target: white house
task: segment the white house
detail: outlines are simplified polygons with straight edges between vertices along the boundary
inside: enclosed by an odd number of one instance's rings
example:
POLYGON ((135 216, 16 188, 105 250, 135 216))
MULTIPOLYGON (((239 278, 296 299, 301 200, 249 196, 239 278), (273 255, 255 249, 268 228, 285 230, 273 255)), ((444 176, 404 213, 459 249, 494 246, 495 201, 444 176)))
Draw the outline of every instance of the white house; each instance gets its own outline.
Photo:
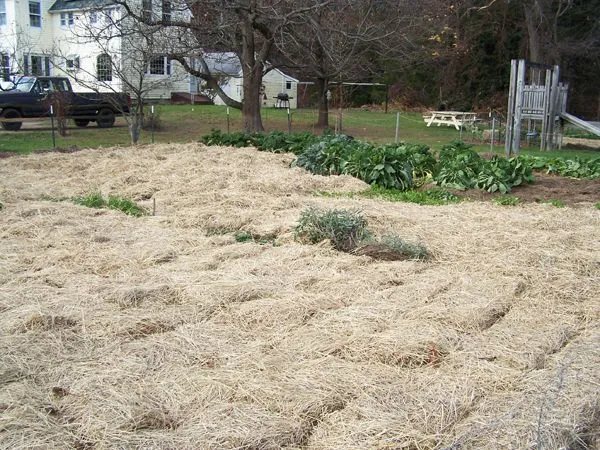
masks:
MULTIPOLYGON (((133 22, 122 21, 122 9, 111 0, 0 0, 0 78, 6 80, 21 75, 42 75, 69 76, 75 91, 131 91, 122 80, 143 80, 147 88, 144 92, 144 98, 169 100, 174 93, 196 94, 203 90, 197 78, 190 75, 175 61, 170 61, 157 45, 156 53, 149 54, 143 40, 133 40, 119 35, 118 29, 135 26, 133 22), (144 59, 140 60, 141 53, 145 53, 144 59)), ((233 99, 241 101, 243 94, 243 78, 240 61, 234 53, 210 53, 203 56, 211 72, 219 75, 224 91, 233 99)), ((296 108, 298 80, 277 69, 271 69, 263 78, 262 105, 296 108), (280 100, 287 97, 287 101, 280 100)), ((158 18, 169 19, 176 14, 189 16, 189 11, 172 11, 172 2, 168 0, 139 0, 140 12, 158 18)), ((178 39, 169 39, 169 29, 164 29, 162 40, 167 46, 178 39)), ((223 104, 222 99, 215 97, 215 104, 223 104)))
MULTIPOLYGON (((0 0, 0 76, 4 81, 19 75, 39 75, 70 76, 75 91, 118 91, 127 90, 122 80, 127 76, 136 77, 142 76, 148 87, 145 96, 149 99, 170 99, 173 92, 196 93, 198 84, 196 80, 182 69, 177 62, 169 61, 165 55, 151 54, 139 71, 132 62, 142 52, 142 48, 132 48, 132 44, 119 37, 103 40, 89 38, 90 30, 98 29, 109 35, 112 27, 120 21, 122 10, 110 0, 0 0)), ((144 8, 148 5, 159 13, 165 14, 170 1, 154 1, 143 0, 144 8)))
MULTIPOLYGON (((220 77, 220 85, 225 93, 234 100, 241 101, 243 94, 243 77, 241 64, 239 59, 235 53, 227 52, 220 53, 209 53, 204 55, 204 59, 208 67, 212 74, 220 77)), ((297 89, 299 81, 277 69, 272 69, 264 75, 263 79, 262 94, 262 106, 269 107, 288 107, 292 109, 297 108, 297 89), (281 100, 286 97, 289 98, 287 102, 281 100)), ((220 105, 224 105, 224 102, 218 97, 214 97, 214 103, 220 105)))
POLYGON ((0 0, 0 57, 2 64, 2 78, 7 81, 11 73, 31 73, 43 75, 50 75, 52 71, 50 53, 52 48, 53 36, 49 11, 49 0, 32 0, 27 2, 16 0, 0 0))

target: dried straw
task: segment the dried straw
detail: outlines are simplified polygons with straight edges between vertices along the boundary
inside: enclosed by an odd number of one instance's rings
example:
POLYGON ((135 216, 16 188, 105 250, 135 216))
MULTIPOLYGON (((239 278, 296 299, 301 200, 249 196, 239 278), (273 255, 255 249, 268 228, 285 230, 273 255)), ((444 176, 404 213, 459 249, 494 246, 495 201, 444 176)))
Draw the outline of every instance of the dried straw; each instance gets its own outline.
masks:
POLYGON ((212 148, 190 144, 121 148, 0 159, 0 331, 0 448, 24 448, 337 449, 530 448, 592 448, 599 445, 600 413, 598 378, 600 367, 600 215, 589 205, 560 209, 542 205, 527 205, 510 208, 475 202, 441 207, 315 196, 314 192, 357 192, 366 185, 350 177, 319 177, 289 166, 292 156, 261 153, 251 149, 212 148), (382 261, 335 251, 325 243, 311 247, 294 241, 293 228, 302 210, 307 207, 361 209, 376 234, 395 233, 410 241, 422 241, 433 255, 429 261, 382 261), (133 218, 116 211, 87 209, 68 200, 94 191, 133 198, 149 209, 155 199, 157 216, 133 218), (275 243, 237 242, 233 234, 241 230, 255 237, 276 236, 275 243))

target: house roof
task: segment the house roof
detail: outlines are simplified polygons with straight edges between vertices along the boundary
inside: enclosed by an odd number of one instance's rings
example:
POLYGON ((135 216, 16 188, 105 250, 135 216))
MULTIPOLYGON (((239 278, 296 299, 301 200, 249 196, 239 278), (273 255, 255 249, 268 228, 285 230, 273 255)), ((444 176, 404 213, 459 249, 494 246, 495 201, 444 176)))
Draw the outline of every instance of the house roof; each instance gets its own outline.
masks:
POLYGON ((58 0, 50 7, 49 12, 55 12, 75 10, 89 9, 102 7, 114 4, 113 0, 58 0))

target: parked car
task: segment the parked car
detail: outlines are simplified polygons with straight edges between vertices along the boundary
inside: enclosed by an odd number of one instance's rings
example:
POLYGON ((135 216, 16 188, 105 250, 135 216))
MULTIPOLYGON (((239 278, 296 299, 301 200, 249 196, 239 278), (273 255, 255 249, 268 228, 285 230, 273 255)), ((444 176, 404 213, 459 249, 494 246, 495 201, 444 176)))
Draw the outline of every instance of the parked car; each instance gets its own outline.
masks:
POLYGON ((74 93, 68 77, 20 77, 9 90, 0 90, 0 119, 11 119, 0 123, 4 130, 18 131, 22 125, 21 118, 38 118, 49 117, 52 109, 55 115, 60 114, 73 119, 77 127, 85 127, 91 122, 96 122, 99 128, 108 128, 114 125, 116 116, 129 112, 131 100, 128 94, 114 93, 74 93))

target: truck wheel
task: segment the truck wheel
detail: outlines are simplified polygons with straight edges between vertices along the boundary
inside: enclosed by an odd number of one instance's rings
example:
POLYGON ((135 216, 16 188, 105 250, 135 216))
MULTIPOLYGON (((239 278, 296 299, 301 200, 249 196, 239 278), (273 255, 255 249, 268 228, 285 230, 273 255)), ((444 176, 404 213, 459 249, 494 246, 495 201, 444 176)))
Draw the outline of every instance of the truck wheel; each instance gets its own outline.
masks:
POLYGON ((111 109, 107 108, 103 108, 98 111, 96 121, 99 128, 109 128, 113 126, 115 122, 115 114, 111 109))
MULTIPOLYGON (((12 131, 16 131, 20 130, 22 126, 22 122, 2 122, 1 125, 4 130, 12 131)), ((7 109, 2 112, 2 117, 8 119, 17 119, 21 117, 20 112, 14 109, 7 109)))
POLYGON ((85 127, 89 124, 90 120, 84 119, 74 119, 74 122, 77 127, 85 127))

